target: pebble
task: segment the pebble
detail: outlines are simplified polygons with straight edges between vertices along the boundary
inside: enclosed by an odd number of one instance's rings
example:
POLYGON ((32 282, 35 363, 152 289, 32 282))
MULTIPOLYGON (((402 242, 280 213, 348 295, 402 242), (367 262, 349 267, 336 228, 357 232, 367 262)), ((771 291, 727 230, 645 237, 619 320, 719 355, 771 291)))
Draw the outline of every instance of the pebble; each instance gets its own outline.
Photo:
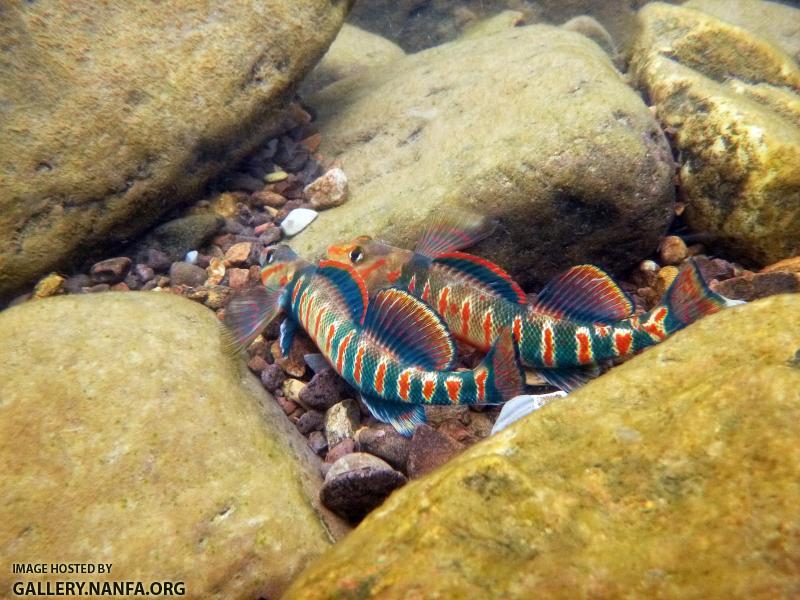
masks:
POLYGON ((248 282, 250 273, 248 269, 232 268, 227 270, 228 276, 228 281, 229 285, 232 289, 237 290, 244 288, 248 282))
POLYGON ((283 411, 287 416, 292 414, 299 408, 298 404, 290 399, 284 397, 276 394, 275 398, 278 403, 281 407, 283 411))
POLYGON ((221 258, 215 257, 210 259, 209 265, 205 270, 207 277, 206 285, 213 286, 220 284, 225 276, 226 270, 224 262, 221 258))
POLYGON ((313 431, 321 431, 324 426, 324 413, 314 410, 309 410, 303 414, 298 421, 297 426, 300 433, 304 435, 308 435, 313 431))
POLYGON ((275 192, 264 189, 253 193, 251 197, 255 206, 265 206, 275 208, 280 208, 284 206, 287 201, 287 198, 275 192))
POLYGON ((649 260, 643 260, 631 274, 631 278, 638 287, 652 287, 655 283, 660 266, 655 261, 649 260))
POLYGON ((208 293, 204 303, 206 306, 214 310, 217 310, 221 308, 225 305, 232 294, 232 291, 230 287, 217 285, 213 285, 207 288, 208 293))
POLYGON ((153 268, 145 264, 137 263, 134 267, 133 271, 140 281, 144 283, 151 280, 155 277, 155 272, 153 268))
POLYGON ((237 213, 237 203, 240 201, 238 193, 226 192, 220 194, 213 199, 210 204, 210 207, 212 211, 224 218, 232 218, 237 213))
POLYGON ((702 276, 706 282, 710 282, 715 279, 719 281, 731 278, 735 275, 735 268, 733 264, 723 259, 711 259, 704 257, 697 257, 694 260, 700 271, 702 276))
POLYGON ((112 291, 116 291, 125 292, 130 291, 130 287, 124 282, 120 282, 118 283, 110 286, 110 290, 112 291))
POLYGON ((305 148, 309 153, 313 153, 317 151, 321 143, 322 137, 321 133, 315 133, 301 140, 300 142, 305 148))
POLYGON ((665 266, 660 269, 656 277, 656 280, 653 286, 657 298, 661 298, 680 272, 678 268, 674 266, 665 266))
POLYGON ((800 291, 800 273, 795 273, 780 271, 763 273, 746 273, 740 276, 731 278, 718 283, 713 287, 716 292, 730 299, 750 301, 781 293, 794 293, 800 291))
POLYGON ((186 262, 192 264, 196 264, 199 255, 198 251, 194 250, 192 250, 185 255, 184 260, 186 262))
POLYGON ((115 257, 98 262, 90 268, 90 275, 93 283, 105 283, 110 284, 117 283, 123 280, 127 274, 131 266, 132 262, 130 258, 126 257, 115 257))
POLYGON ((181 261, 173 263, 170 268, 169 275, 170 282, 173 286, 184 285, 191 287, 197 287, 203 285, 208 277, 206 271, 198 266, 181 261))
POLYGON ((318 352, 315 346, 306 337, 297 335, 295 338, 287 357, 283 357, 280 351, 280 347, 277 340, 271 345, 271 353, 274 361, 282 367, 287 374, 296 377, 301 377, 305 374, 306 368, 306 364, 304 358, 304 354, 314 353, 318 352))
POLYGON ((328 447, 327 442, 324 435, 321 431, 313 431, 309 434, 307 443, 310 448, 318 455, 323 455, 326 451, 328 447))
POLYGON ((293 378, 286 378, 281 385, 282 392, 285 397, 299 404, 301 404, 299 397, 299 393, 305 384, 304 382, 293 378))
POLYGON ((347 200, 348 192, 348 182, 347 177, 341 168, 336 167, 328 171, 304 188, 303 193, 304 197, 308 200, 313 208, 318 209, 322 209, 329 208, 341 205, 347 200))
POLYGON ((274 183, 282 181, 288 178, 288 173, 281 171, 276 171, 265 175, 264 180, 268 183, 274 183))
POLYGON ((282 386, 286 376, 282 368, 276 364, 270 364, 261 373, 261 382, 268 391, 273 392, 282 386))
POLYGON ((316 211, 305 208, 296 208, 291 210, 281 223, 281 229, 286 236, 290 237, 299 233, 315 220, 318 214, 316 211))
POLYGON ((257 178, 245 173, 240 172, 233 175, 228 181, 229 186, 236 190, 241 190, 247 192, 253 192, 263 188, 263 182, 257 178))
POLYGON ((355 434, 356 450, 366 452, 382 459, 398 470, 405 471, 409 452, 410 440, 400 434, 390 424, 381 424, 373 426, 360 428, 355 434))
POLYGON ((345 438, 339 442, 336 446, 330 448, 330 446, 325 458, 325 462, 330 464, 342 457, 355 451, 355 441, 351 438, 345 438))
POLYGON ((263 370, 269 366, 263 357, 256 355, 249 359, 247 364, 249 369, 255 373, 260 374, 263 370))
POLYGON ((226 267, 241 265, 246 262, 252 249, 252 243, 248 242, 240 242, 232 245, 226 252, 224 258, 224 263, 226 267))
POLYGON ((55 273, 51 273, 40 280, 36 285, 34 289, 33 296, 35 298, 43 298, 63 293, 65 285, 66 279, 62 276, 55 273))
POLYGON ((760 273, 766 273, 780 271, 798 273, 800 273, 800 256, 796 256, 794 257, 788 258, 763 268, 760 273))
POLYGON ((328 470, 320 493, 320 497, 324 505, 337 514, 353 523, 358 522, 372 510, 380 505, 391 492, 406 483, 406 478, 383 460, 366 453, 354 452, 339 458, 328 470))
POLYGON ((350 399, 347 399, 335 404, 326 411, 324 421, 324 429, 326 438, 329 448, 333 448, 340 442, 346 438, 353 438, 355 434, 355 429, 359 426, 360 414, 358 406, 354 400, 350 399))
POLYGON ((259 236, 259 242, 267 247, 280 241, 282 237, 282 233, 281 228, 271 223, 270 223, 259 236))
POLYGON ((662 264, 676 266, 681 264, 688 256, 688 249, 683 239, 677 236, 666 236, 662 241, 659 250, 659 254, 662 264))
POLYGON ((86 288, 91 285, 91 280, 89 276, 85 274, 77 274, 66 279, 64 286, 65 290, 69 293, 76 294, 84 293, 86 288))
POLYGON ((333 369, 326 369, 315 374, 309 382, 301 391, 299 395, 300 402, 305 406, 321 411, 325 411, 341 399, 341 379, 333 369))
POLYGON ((464 449, 464 445, 437 431, 427 424, 422 424, 417 427, 411 439, 407 464, 407 472, 410 478, 417 478, 435 469, 448 461, 464 449))
POLYGON ((149 249, 147 250, 145 263, 157 273, 162 273, 167 272, 170 268, 172 263, 166 253, 163 252, 157 249, 149 249))
POLYGON ((98 284, 89 287, 84 290, 88 293, 96 293, 105 292, 110 290, 110 285, 106 283, 98 284))

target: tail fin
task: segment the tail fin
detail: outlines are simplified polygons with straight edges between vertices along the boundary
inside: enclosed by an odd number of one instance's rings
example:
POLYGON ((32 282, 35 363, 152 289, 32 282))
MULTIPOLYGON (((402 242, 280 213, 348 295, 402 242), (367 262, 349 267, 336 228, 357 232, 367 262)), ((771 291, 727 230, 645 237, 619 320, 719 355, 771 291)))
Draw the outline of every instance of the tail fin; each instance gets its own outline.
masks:
POLYGON ((682 269, 665 294, 662 302, 669 310, 670 315, 680 323, 678 328, 686 326, 706 315, 718 312, 723 308, 738 303, 727 299, 709 289, 700 272, 696 263, 690 260, 686 266, 682 269))
MULTIPOLYGON (((509 330, 504 330, 495 342, 481 363, 475 369, 476 373, 486 372, 484 402, 489 404, 504 402, 524 392, 525 380, 524 373, 520 363, 518 348, 509 330)), ((478 380, 479 375, 475 375, 478 380)))
POLYGON ((246 348, 272 320, 280 311, 280 301, 282 290, 258 287, 243 292, 233 298, 225 309, 225 323, 231 335, 229 344, 231 352, 237 352, 246 348))

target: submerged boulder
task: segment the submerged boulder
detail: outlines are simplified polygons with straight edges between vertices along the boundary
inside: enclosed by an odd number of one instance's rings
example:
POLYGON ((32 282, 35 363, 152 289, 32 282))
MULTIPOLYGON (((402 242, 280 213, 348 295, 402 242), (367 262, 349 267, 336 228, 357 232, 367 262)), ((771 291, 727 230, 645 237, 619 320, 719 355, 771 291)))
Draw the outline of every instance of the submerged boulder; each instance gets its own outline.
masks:
POLYGON ((640 97, 627 86, 602 49, 584 36, 549 26, 528 26, 460 41, 398 59, 391 69, 376 69, 332 84, 308 100, 319 111, 323 153, 339 160, 348 177, 350 196, 346 204, 321 213, 315 222, 292 240, 292 247, 310 258, 335 242, 366 233, 399 245, 413 248, 423 226, 433 215, 466 209, 499 217, 503 228, 475 251, 505 266, 524 284, 542 282, 565 267, 592 261, 616 272, 630 266, 655 249, 673 214, 673 160, 665 137, 640 97))
MULTIPOLYGON (((322 508, 317 499, 322 484, 315 461, 303 439, 239 359, 224 354, 220 328, 213 313, 195 303, 167 293, 111 293, 50 298, 12 308, 0 314, 0 332, 2 393, 0 397, 0 554, 19 562, 40 563, 63 562, 113 562, 112 580, 184 582, 188 598, 276 598, 298 571, 321 554, 343 529, 341 523, 322 508)), ((13 577, 10 568, 0 573, 0 597, 10 597, 13 577)))
POLYGON ((67 1, 11 3, 0 9, 0 72, 0 173, 0 299, 48 271, 60 268, 95 245, 124 242, 154 223, 166 210, 195 195, 209 179, 251 149, 285 120, 279 109, 285 105, 293 84, 312 68, 334 38, 351 3, 322 0, 232 2, 106 3, 67 1))
POLYGON ((496 599, 603 597, 789 597, 797 591, 800 519, 800 448, 797 431, 800 416, 800 294, 773 297, 710 315, 567 397, 555 401, 467 451, 432 474, 396 492, 341 543, 299 577, 285 599, 446 597, 496 599))
MULTIPOLYGON (((653 2, 640 11, 641 30, 633 49, 630 67, 638 84, 656 106, 659 119, 672 134, 680 156, 680 185, 686 199, 685 219, 694 230, 711 236, 707 243, 719 253, 758 267, 800 253, 800 68, 761 27, 751 31, 699 10, 653 2)), ((800 23, 800 10, 783 6, 786 21, 800 23)), ((763 7, 750 10, 772 11, 772 2, 757 2, 763 7)), ((720 5, 712 2, 688 3, 700 7, 720 5)))

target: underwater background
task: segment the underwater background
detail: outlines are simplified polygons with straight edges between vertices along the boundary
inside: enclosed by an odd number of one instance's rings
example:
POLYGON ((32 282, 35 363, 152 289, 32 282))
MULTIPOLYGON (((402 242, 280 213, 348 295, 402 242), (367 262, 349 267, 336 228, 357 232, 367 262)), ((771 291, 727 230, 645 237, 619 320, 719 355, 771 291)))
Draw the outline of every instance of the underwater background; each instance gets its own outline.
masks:
POLYGON ((121 2, 0 0, 0 597, 47 595, 59 583, 95 583, 98 595, 131 595, 113 582, 139 582, 149 594, 215 598, 791 597, 800 594, 800 444, 800 4, 762 0, 693 0, 669 3, 622 0, 297 0, 121 2), (516 369, 491 362, 500 310, 479 303, 492 296, 547 315, 536 336, 537 365, 526 361, 521 333, 512 330, 516 369), (318 269, 326 258, 346 265, 297 292, 278 319, 260 303, 275 274, 275 250, 318 269), (394 373, 380 362, 411 357, 440 374, 441 384, 406 383, 420 419, 395 418, 371 402, 394 373), (321 308, 353 317, 352 337, 320 333, 321 308), (106 574, 25 570, 25 564, 114 564, 106 574), (479 393, 485 367, 502 400, 491 404, 459 395, 479 393), (358 334, 378 349, 363 384, 358 334), (375 290, 398 282, 410 298, 391 305, 375 290), (445 281, 423 283, 421 268, 439 267, 445 281), (233 354, 228 324, 246 348, 233 354), (576 322, 566 342, 555 323, 576 322), (580 370, 560 368, 574 354, 580 370), (605 334, 610 358, 598 356, 605 334))

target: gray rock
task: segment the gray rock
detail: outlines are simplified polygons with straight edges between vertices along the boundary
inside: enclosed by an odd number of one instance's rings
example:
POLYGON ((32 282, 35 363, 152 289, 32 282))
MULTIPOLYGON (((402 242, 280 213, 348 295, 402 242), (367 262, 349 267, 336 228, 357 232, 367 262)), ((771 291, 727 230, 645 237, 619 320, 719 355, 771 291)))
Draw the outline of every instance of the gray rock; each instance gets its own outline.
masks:
POLYGON ((389 464, 378 458, 369 454, 357 452, 348 454, 338 459, 327 472, 321 492, 321 501, 331 510, 351 522, 358 522, 369 512, 381 504, 391 492, 406 482, 405 476, 391 468, 389 464))
POLYGON ((351 399, 346 399, 335 404, 325 412, 324 428, 326 439, 330 449, 346 438, 353 438, 359 423, 360 412, 357 403, 351 399))
POLYGON ((282 386, 286 378, 284 370, 277 364, 270 364, 261 373, 261 379, 262 383, 267 390, 273 392, 282 386))
POLYGON ((323 455, 327 451, 328 445, 324 435, 321 431, 313 431, 309 434, 307 444, 316 455, 323 455))
POLYGON ((298 432, 299 430, 301 434, 307 435, 314 431, 321 431, 324 426, 324 414, 315 410, 307 410, 299 419, 297 423, 298 432))
POLYGON ((382 459, 398 470, 405 471, 409 452, 410 440, 400 434, 390 424, 381 424, 374 426, 361 428, 356 433, 355 441, 357 450, 361 452, 366 452, 382 459))
POLYGON ((331 368, 320 371, 313 376, 309 383, 305 385, 299 393, 299 401, 305 406, 321 411, 325 411, 338 402, 342 394, 342 381, 338 374, 331 368))
POLYGON ((208 276, 205 270, 200 267, 184 262, 176 262, 172 264, 169 272, 170 282, 171 286, 184 285, 191 287, 201 286, 206 280, 208 276))

